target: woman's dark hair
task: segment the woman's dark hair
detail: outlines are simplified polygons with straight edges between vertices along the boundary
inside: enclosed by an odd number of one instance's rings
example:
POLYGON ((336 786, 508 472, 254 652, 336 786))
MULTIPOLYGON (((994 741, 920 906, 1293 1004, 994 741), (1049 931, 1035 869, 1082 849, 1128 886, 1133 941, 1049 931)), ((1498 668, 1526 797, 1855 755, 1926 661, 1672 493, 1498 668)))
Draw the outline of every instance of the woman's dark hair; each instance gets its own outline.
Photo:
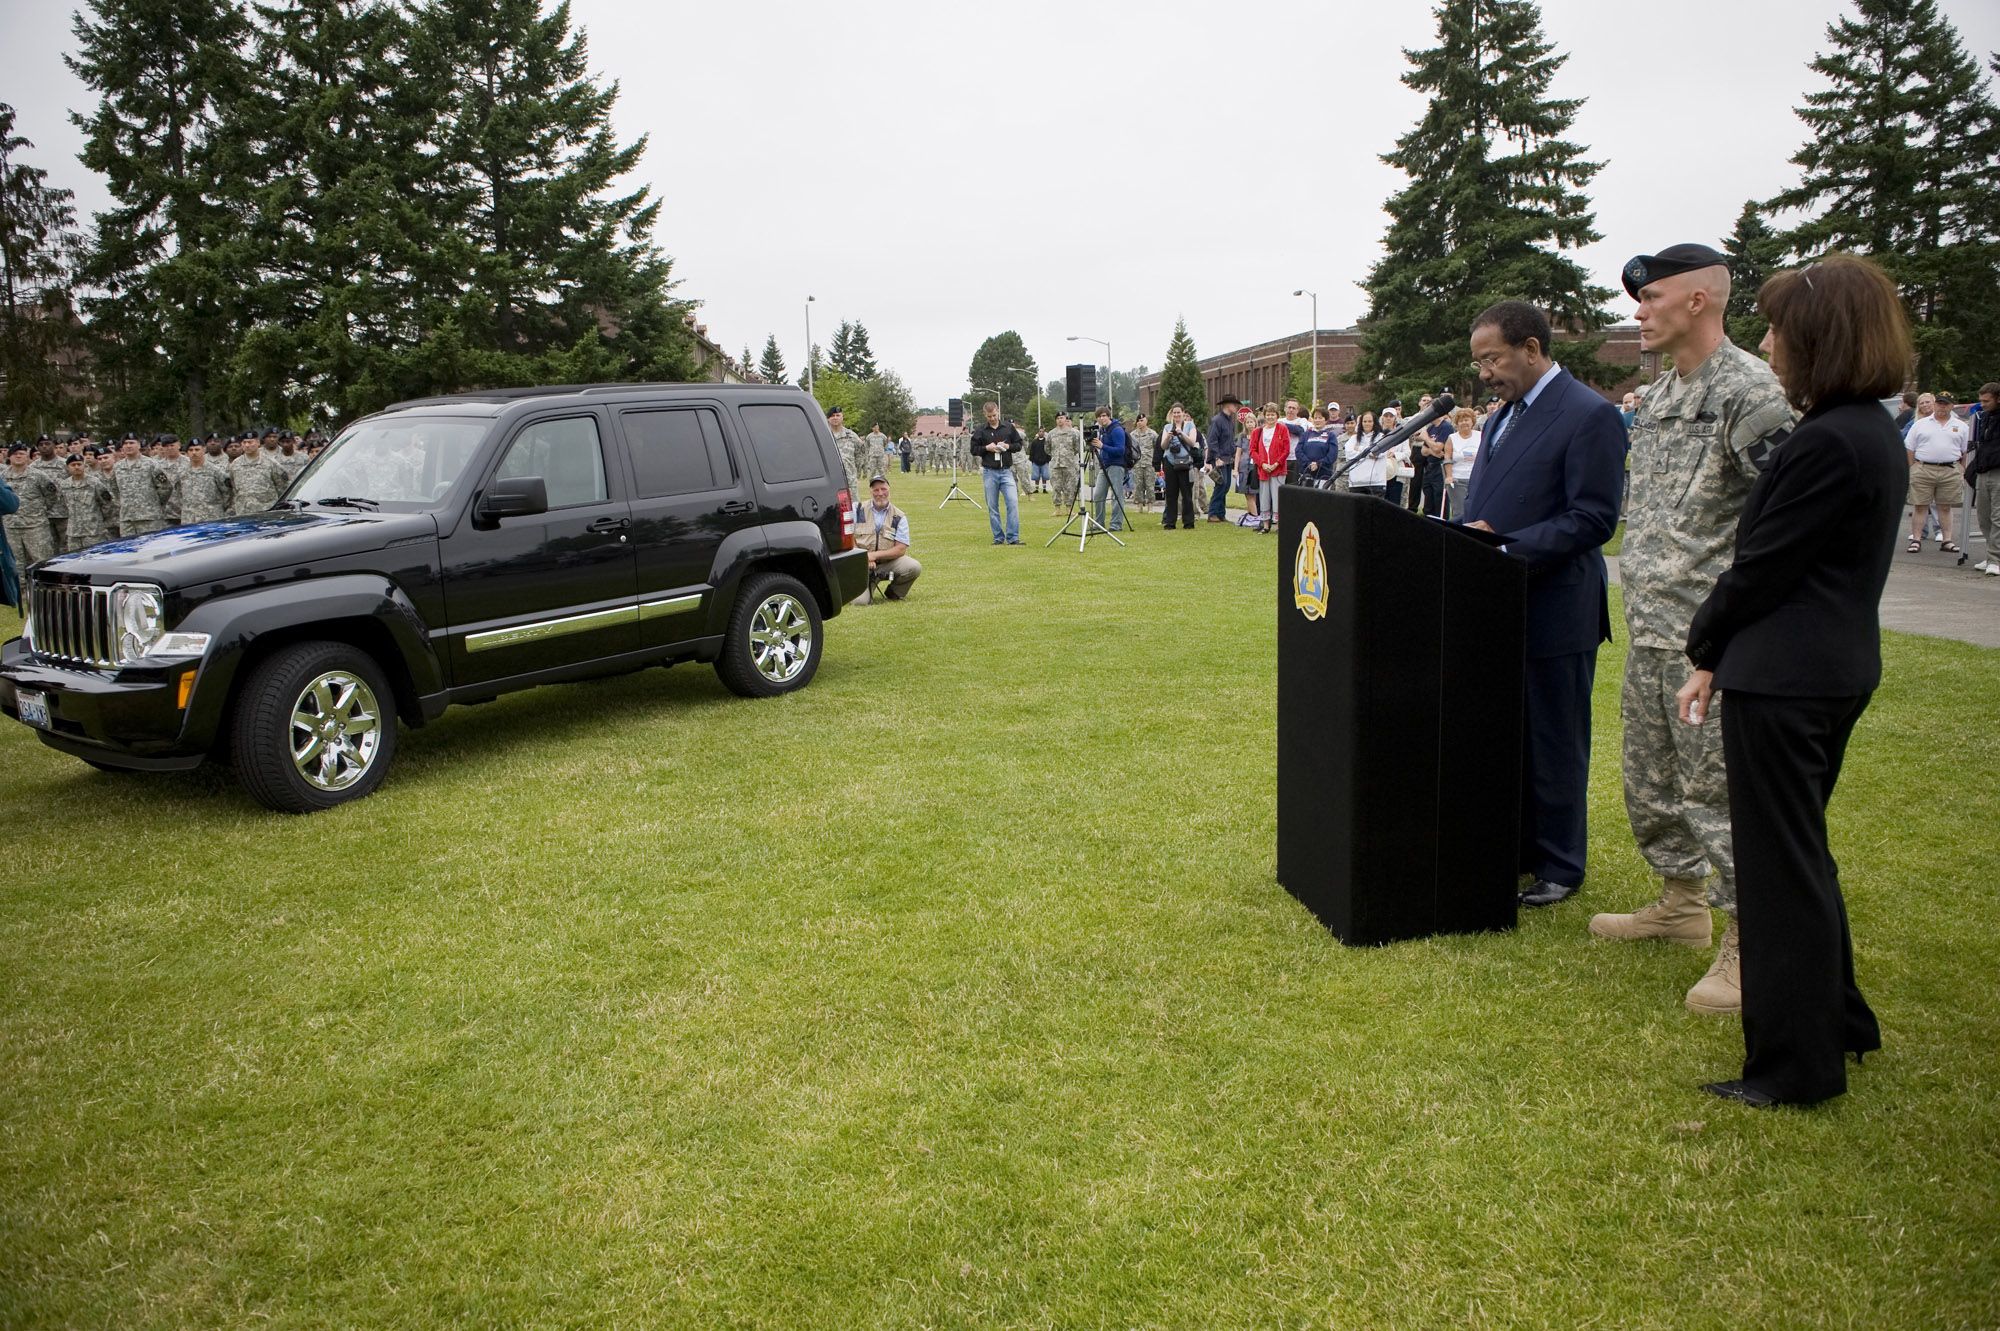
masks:
POLYGON ((1805 267, 1781 272, 1762 284, 1757 302, 1783 347, 1779 377, 1789 402, 1802 411, 1834 398, 1882 398, 1899 392, 1908 377, 1913 350, 1908 318, 1892 279, 1873 261, 1839 252, 1805 267))

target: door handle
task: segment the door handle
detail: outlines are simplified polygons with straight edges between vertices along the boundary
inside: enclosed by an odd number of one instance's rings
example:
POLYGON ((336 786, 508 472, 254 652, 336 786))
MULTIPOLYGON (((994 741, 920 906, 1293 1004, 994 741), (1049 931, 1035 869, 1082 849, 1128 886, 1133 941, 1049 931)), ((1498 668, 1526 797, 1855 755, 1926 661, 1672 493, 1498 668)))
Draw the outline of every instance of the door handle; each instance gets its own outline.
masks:
POLYGON ((726 502, 720 506, 720 512, 724 514, 733 515, 747 514, 755 510, 755 505, 750 501, 744 500, 726 502))
POLYGON ((623 531, 630 527, 631 523, 630 519, 626 517, 606 517, 595 520, 588 524, 587 530, 592 533, 607 533, 623 531))

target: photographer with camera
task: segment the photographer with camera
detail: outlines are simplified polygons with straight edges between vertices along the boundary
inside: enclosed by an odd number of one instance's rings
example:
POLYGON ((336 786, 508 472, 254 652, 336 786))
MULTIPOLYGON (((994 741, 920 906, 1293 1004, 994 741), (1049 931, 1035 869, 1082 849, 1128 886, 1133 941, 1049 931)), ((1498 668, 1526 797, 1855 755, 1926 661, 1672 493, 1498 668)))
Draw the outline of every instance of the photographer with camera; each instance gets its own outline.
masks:
POLYGON ((1099 407, 1097 411, 1096 455, 1099 466, 1093 493, 1093 516, 1100 526, 1104 526, 1107 493, 1113 498, 1112 519, 1106 530, 1115 532, 1123 529, 1124 513, 1122 495, 1129 459, 1128 441, 1125 429, 1113 416, 1108 407, 1099 407))
POLYGON ((994 545, 1019 545, 1018 487, 1013 469, 1014 454, 1024 448, 1024 441, 1019 431, 1011 422, 1003 421, 996 401, 983 403, 984 422, 971 433, 970 451, 982 466, 982 482, 994 545), (1000 505, 1003 497, 1005 505, 1004 528, 1000 505))

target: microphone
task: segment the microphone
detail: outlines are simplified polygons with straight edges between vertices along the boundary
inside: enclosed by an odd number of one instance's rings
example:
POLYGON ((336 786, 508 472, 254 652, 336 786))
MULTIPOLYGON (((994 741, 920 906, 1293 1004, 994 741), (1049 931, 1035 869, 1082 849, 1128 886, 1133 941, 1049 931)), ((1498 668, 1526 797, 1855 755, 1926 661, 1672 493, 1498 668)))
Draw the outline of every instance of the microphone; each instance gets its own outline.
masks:
POLYGON ((1395 446, 1406 441, 1424 428, 1453 411, 1455 407, 1454 397, 1448 392, 1437 396, 1430 406, 1422 411, 1376 443, 1363 457, 1371 458, 1382 455, 1395 446))

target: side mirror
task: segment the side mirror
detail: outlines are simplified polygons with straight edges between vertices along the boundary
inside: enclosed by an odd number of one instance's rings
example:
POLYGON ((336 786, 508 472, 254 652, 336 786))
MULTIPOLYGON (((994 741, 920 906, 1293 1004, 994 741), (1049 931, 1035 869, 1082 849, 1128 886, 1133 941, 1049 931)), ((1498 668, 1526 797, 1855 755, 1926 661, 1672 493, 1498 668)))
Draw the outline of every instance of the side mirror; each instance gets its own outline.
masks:
POLYGON ((480 497, 476 512, 482 523, 495 523, 501 518, 545 513, 548 508, 546 484, 542 477, 509 477, 495 480, 480 497))

